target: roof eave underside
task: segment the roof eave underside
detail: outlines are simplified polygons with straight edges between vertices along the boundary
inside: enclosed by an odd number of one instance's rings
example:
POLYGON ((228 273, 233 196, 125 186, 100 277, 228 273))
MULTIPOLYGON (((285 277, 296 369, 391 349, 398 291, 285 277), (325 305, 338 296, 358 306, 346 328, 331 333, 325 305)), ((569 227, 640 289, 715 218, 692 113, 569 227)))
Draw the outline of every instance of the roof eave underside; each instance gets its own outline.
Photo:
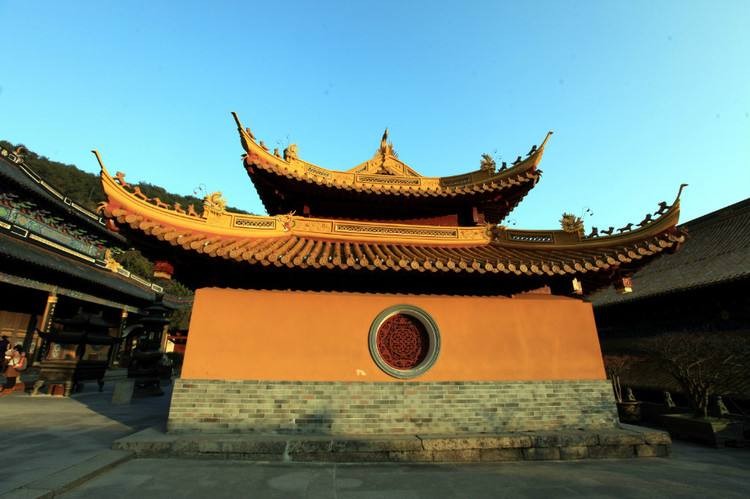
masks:
POLYGON ((91 283, 121 294, 140 303, 153 301, 156 296, 154 292, 131 283, 108 270, 103 270, 72 259, 26 242, 21 241, 11 236, 0 234, 0 254, 6 258, 66 275, 74 279, 91 283))
MULTIPOLYGON (((268 214, 273 215, 289 212, 288 206, 295 204, 304 204, 304 200, 290 202, 289 198, 306 195, 313 200, 312 204, 328 199, 338 202, 349 199, 352 204, 353 211, 363 206, 373 206, 373 203, 384 203, 405 208, 405 214, 411 213, 406 206, 423 206, 422 211, 429 213, 434 207, 454 211, 457 207, 475 206, 491 213, 491 218, 498 223, 508 216, 520 203, 541 178, 540 170, 519 180, 511 186, 500 189, 479 190, 471 192, 451 192, 439 197, 423 192, 395 192, 389 191, 381 192, 371 189, 343 189, 333 185, 317 184, 308 179, 300 179, 294 176, 279 175, 275 172, 264 170, 253 173, 248 168, 248 173, 268 214)), ((351 213, 340 213, 341 218, 352 217, 351 213)))

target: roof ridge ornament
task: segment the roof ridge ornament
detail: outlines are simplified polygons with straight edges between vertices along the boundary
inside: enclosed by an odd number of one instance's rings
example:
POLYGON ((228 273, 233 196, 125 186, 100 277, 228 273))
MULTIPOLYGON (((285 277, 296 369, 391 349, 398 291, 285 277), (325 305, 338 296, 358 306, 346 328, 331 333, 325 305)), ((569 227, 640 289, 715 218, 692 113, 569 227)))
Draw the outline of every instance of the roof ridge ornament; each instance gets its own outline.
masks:
POLYGON ((226 211, 226 202, 219 190, 206 196, 203 200, 203 206, 204 208, 203 217, 207 219, 209 214, 217 217, 223 215, 226 211))
POLYGON ((582 238, 584 234, 584 223, 582 218, 575 215, 575 214, 564 212, 560 220, 560 223, 563 231, 567 233, 575 234, 582 238))
POLYGON ((299 160, 298 153, 298 148, 297 144, 291 144, 283 150, 283 159, 288 162, 296 161, 299 160))
POLYGON ((392 156, 397 158, 398 156, 393 146, 392 142, 388 140, 389 138, 389 131, 388 127, 386 127, 381 139, 380 146, 378 151, 383 157, 384 160, 386 156, 392 156))
POLYGON ((245 128, 242 124, 236 112, 231 111, 231 113, 237 125, 238 133, 239 131, 242 146, 245 151, 248 151, 250 146, 250 142, 254 142, 255 138, 251 131, 249 127, 245 128))
POLYGON ((680 205, 680 198, 684 188, 689 185, 684 183, 680 185, 675 201, 671 205, 665 201, 658 202, 658 209, 652 213, 648 212, 639 223, 629 223, 624 226, 617 229, 615 234, 615 227, 611 226, 606 230, 599 230, 596 226, 592 227, 591 232, 584 238, 589 239, 623 235, 627 233, 636 232, 642 230, 648 226, 661 221, 671 214, 679 211, 680 205))
POLYGON ((389 134, 388 127, 386 127, 381 139, 380 146, 380 151, 384 153, 384 155, 387 151, 388 147, 388 136, 389 134))
POLYGON ((492 156, 488 153, 484 153, 481 155, 480 166, 480 171, 487 171, 491 173, 495 173, 496 169, 496 162, 492 156))
POLYGON ((376 151, 372 159, 366 162, 363 173, 398 176, 411 176, 408 168, 397 159, 398 155, 395 150, 392 143, 388 140, 389 136, 389 129, 386 127, 382 136, 379 147, 376 151))
POLYGON ((686 187, 690 184, 682 183, 679 188, 675 201, 676 204, 680 199, 682 193, 685 187, 686 187))
POLYGON ((91 151, 95 156, 100 167, 100 171, 108 175, 109 175, 106 167, 104 164, 100 154, 97 149, 92 149, 91 151))

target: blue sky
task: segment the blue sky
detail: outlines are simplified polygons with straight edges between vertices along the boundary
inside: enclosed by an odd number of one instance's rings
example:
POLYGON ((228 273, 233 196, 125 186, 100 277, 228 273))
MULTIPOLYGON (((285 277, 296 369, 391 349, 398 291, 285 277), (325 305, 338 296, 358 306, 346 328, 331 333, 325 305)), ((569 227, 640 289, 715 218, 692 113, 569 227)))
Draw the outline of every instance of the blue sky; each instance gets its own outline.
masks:
POLYGON ((272 146, 298 143, 301 158, 328 168, 347 169, 372 156, 386 125, 400 157, 425 176, 450 175, 476 169, 483 151, 511 161, 542 139, 547 130, 555 130, 542 163, 543 179, 509 219, 522 228, 555 228, 563 210, 581 214, 587 206, 595 213, 585 223, 604 227, 638 221, 661 200, 672 200, 681 182, 691 184, 683 196, 683 221, 749 197, 750 181, 750 1, 696 1, 342 2, 154 2, 120 1, 32 2, 0 0, 0 43, 4 67, 0 75, 0 138, 22 143, 45 156, 94 172, 98 170, 90 150, 97 147, 110 169, 126 171, 129 180, 145 180, 186 195, 202 184, 210 191, 221 190, 230 204, 255 212, 264 211, 240 162, 242 150, 229 111, 236 111, 257 137, 272 146))

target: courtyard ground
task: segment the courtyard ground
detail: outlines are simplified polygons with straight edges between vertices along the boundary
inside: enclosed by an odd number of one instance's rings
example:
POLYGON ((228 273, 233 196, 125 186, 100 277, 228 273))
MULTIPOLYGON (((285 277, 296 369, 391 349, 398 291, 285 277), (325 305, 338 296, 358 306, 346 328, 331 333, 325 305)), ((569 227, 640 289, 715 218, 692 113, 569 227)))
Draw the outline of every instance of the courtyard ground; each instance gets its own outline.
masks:
POLYGON ((72 498, 131 497, 145 498, 180 497, 335 498, 340 499, 406 498, 559 497, 684 497, 717 498, 746 497, 750 486, 750 449, 715 449, 678 442, 674 444, 672 457, 551 462, 522 462, 468 465, 342 464, 258 463, 243 461, 184 459, 128 459, 127 453, 109 450, 114 440, 148 427, 164 428, 170 396, 134 399, 131 405, 115 406, 110 403, 112 386, 107 386, 104 393, 97 393, 93 387, 69 399, 15 395, 0 399, 0 458, 4 464, 0 479, 0 497, 48 497, 67 489, 63 496, 72 498))

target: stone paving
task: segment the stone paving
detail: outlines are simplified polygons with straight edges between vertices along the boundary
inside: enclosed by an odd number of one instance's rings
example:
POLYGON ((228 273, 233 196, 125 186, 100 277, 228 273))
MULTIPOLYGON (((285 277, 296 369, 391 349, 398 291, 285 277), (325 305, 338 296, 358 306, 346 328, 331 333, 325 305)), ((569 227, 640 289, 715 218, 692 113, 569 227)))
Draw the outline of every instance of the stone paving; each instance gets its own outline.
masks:
POLYGON ((689 444, 675 443, 673 458, 595 460, 568 462, 519 462, 485 465, 324 464, 320 465, 256 463, 244 461, 171 459, 138 459, 127 462, 65 494, 67 498, 137 497, 141 499, 171 497, 200 498, 245 497, 264 498, 353 499, 472 498, 553 498, 568 497, 613 498, 746 498, 750 489, 750 451, 746 449, 711 449, 689 444))
POLYGON ((16 394, 0 399, 0 455, 3 465, 0 481, 0 497, 48 497, 75 484, 65 497, 194 497, 327 498, 348 499, 398 498, 566 497, 747 497, 750 486, 750 449, 716 449, 675 442, 671 458, 618 459, 556 462, 523 462, 466 465, 444 464, 337 464, 259 463, 213 459, 129 459, 127 452, 110 450, 114 440, 152 426, 163 431, 168 411, 169 391, 164 397, 135 398, 131 405, 111 405, 112 383, 100 395, 93 386, 69 399, 16 394))
POLYGON ((70 398, 43 396, 32 397, 26 394, 17 393, 0 399, 0 460, 2 467, 0 474, 0 496, 13 490, 85 462, 102 454, 107 455, 110 451, 113 441, 142 429, 154 426, 164 428, 169 404, 169 387, 164 387, 167 393, 162 397, 135 398, 130 405, 112 405, 111 400, 114 383, 105 383, 105 392, 99 393, 94 382, 87 384, 84 390, 70 398))

